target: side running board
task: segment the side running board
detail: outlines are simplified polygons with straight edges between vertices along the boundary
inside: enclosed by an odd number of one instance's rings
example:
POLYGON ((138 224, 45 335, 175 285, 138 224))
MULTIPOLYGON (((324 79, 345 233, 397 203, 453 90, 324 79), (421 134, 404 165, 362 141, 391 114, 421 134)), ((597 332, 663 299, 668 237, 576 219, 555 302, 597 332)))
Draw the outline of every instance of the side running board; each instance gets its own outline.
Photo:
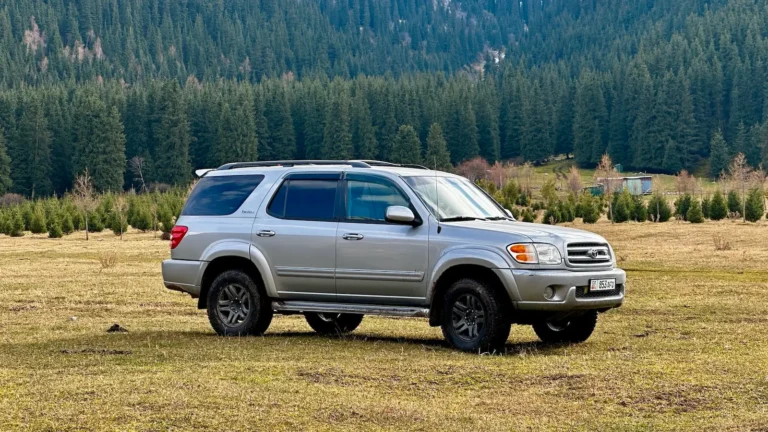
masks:
POLYGON ((337 303, 298 301, 273 301, 272 305, 273 311, 287 313, 315 312, 320 313, 341 313, 371 315, 393 316, 404 317, 429 317, 429 309, 425 308, 398 306, 337 303))

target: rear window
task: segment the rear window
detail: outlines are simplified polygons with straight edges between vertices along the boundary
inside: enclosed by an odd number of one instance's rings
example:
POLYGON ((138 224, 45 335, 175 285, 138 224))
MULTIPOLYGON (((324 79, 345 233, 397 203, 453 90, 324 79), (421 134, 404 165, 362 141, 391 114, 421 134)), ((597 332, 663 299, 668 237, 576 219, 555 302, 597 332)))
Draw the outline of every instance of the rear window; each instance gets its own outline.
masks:
POLYGON ((220 216, 233 214, 264 179, 264 175, 235 175, 227 176, 203 177, 197 184, 190 195, 181 214, 192 216, 220 216))
POLYGON ((312 220, 334 220, 337 184, 338 180, 314 180, 294 179, 285 181, 275 195, 268 208, 268 213, 275 217, 287 219, 312 220))

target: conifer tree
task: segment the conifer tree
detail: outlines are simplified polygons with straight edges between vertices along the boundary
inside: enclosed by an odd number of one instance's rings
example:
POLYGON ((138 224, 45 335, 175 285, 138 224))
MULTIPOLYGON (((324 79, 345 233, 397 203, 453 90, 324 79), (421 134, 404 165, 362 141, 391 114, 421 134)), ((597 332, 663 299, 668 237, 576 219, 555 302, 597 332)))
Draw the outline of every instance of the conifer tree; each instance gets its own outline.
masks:
POLYGON ((736 214, 741 214, 743 210, 741 198, 736 190, 730 190, 727 196, 727 202, 728 212, 736 214))
POLYGON ((93 165, 93 177, 94 185, 98 190, 105 191, 117 191, 122 190, 124 179, 124 174, 126 165, 125 154, 125 137, 123 128, 117 108, 113 106, 108 112, 104 114, 100 129, 94 138, 99 140, 101 151, 101 155, 93 165))
POLYGON ((756 187, 751 189, 747 197, 744 207, 745 215, 744 214, 746 220, 752 222, 756 222, 760 220, 765 212, 765 197, 764 190, 760 187, 756 187))
POLYGON ((495 90, 486 83, 475 94, 473 105, 475 109, 475 113, 478 131, 478 139, 479 155, 491 163, 499 159, 500 155, 500 148, 499 125, 498 111, 495 90))
POLYGON ((693 199, 689 208, 686 214, 686 220, 692 223, 696 224, 704 222, 704 218, 702 209, 701 204, 697 199, 693 199))
POLYGON ((51 171, 51 181, 54 192, 58 194, 63 194, 71 185, 73 176, 72 169, 72 154, 71 113, 67 106, 66 96, 58 91, 48 96, 44 104, 50 132, 51 132, 51 165, 53 169, 51 171))
POLYGON ((159 124, 157 124, 154 133, 157 144, 154 157, 156 162, 155 173, 156 178, 159 182, 171 184, 185 184, 190 180, 192 170, 190 163, 189 151, 191 139, 190 126, 180 88, 177 83, 175 81, 166 83, 163 87, 162 105, 159 124))
POLYGON ((503 119, 504 130, 503 141, 501 151, 501 158, 504 159, 514 158, 520 155, 521 149, 522 126, 523 120, 523 103, 522 72, 518 70, 514 77, 511 73, 504 76, 503 85, 503 96, 507 99, 503 102, 506 113, 503 119))
POLYGON ((467 94, 454 90, 450 101, 451 105, 448 109, 444 132, 449 151, 453 162, 456 163, 470 159, 478 155, 479 151, 478 137, 478 133, 474 111, 470 100, 467 94))
POLYGON ((606 146, 602 138, 602 130, 607 124, 607 116, 603 94, 596 77, 593 73, 584 73, 577 83, 574 110, 573 134, 574 138, 574 153, 577 163, 581 165, 596 164, 605 152, 606 146))
POLYGON ((453 168, 445 139, 444 139, 441 126, 437 123, 433 123, 430 127, 427 139, 427 148, 425 156, 425 165, 430 168, 445 171, 449 171, 453 168))
POLYGON ((254 121, 253 100, 246 95, 240 94, 232 101, 232 105, 225 101, 221 110, 218 124, 217 133, 213 154, 214 166, 232 162, 257 161, 258 153, 258 144, 254 121))
POLYGON ((629 144, 632 155, 632 165, 643 168, 652 167, 654 155, 647 147, 653 138, 652 128, 655 117, 656 100, 651 76, 645 63, 638 61, 634 66, 629 76, 627 98, 632 101, 627 112, 627 120, 630 127, 629 144))
POLYGON ((308 98, 305 107, 307 111, 304 126, 304 137, 305 157, 308 159, 322 159, 324 156, 324 141, 325 125, 327 113, 328 100, 319 83, 311 82, 308 98))
POLYGON ((325 126, 323 142, 324 154, 324 159, 341 160, 351 159, 354 151, 352 141, 352 137, 350 129, 350 98, 345 84, 340 80, 335 80, 331 87, 332 92, 331 99, 326 112, 325 126))
POLYGON ((712 197, 710 202, 709 209, 709 219, 716 221, 726 218, 728 214, 728 209, 725 200, 721 191, 717 190, 712 197))
POLYGON ((261 160, 273 160, 277 159, 270 142, 270 131, 265 113, 266 109, 266 100, 267 94, 262 85, 254 90, 254 121, 258 145, 258 152, 261 160))
POLYGON ((372 123, 370 108, 367 101, 361 91, 358 88, 358 93, 355 97, 353 104, 353 135, 352 139, 355 147, 355 157, 362 159, 375 159, 377 154, 378 146, 376 139, 375 129, 372 123))
POLYGON ((31 97, 22 104, 22 114, 18 123, 15 138, 14 153, 10 156, 13 163, 11 172, 14 188, 27 196, 38 197, 50 195, 53 191, 51 179, 51 159, 50 152, 51 136, 42 106, 42 102, 39 97, 31 97))
POLYGON ((74 130, 73 167, 76 173, 88 170, 92 178, 93 186, 100 191, 121 189, 124 181, 125 159, 125 137, 123 133, 123 127, 116 107, 108 108, 92 89, 88 89, 77 96, 74 130))
POLYGON ((295 158, 296 150, 296 144, 290 105, 287 94, 282 84, 272 86, 269 92, 269 96, 266 100, 264 113, 267 123, 267 133, 268 137, 267 144, 271 150, 272 155, 271 158, 278 160, 289 160, 295 158))
POLYGON ((528 161, 542 161, 551 155, 554 149, 552 140, 547 127, 548 121, 547 113, 540 84, 535 80, 529 97, 524 101, 523 110, 523 125, 521 143, 521 155, 528 161))
POLYGON ((11 173, 11 161, 6 148, 4 135, 4 131, 0 128, 0 196, 4 195, 10 191, 12 186, 11 173))
POLYGON ((661 194, 657 192, 651 198, 648 205, 648 209, 649 219, 657 223, 666 222, 670 219, 671 215, 671 210, 667 201, 665 197, 661 194))
POLYGON ((421 155, 421 144, 417 134, 413 127, 409 125, 402 125, 399 129, 394 141, 390 157, 390 161, 394 163, 413 164, 420 164, 422 160, 421 155))
POLYGON ((710 145, 710 160, 709 173, 710 177, 715 179, 719 177, 721 173, 727 169, 729 162, 729 151, 728 146, 723 137, 721 131, 716 131, 712 137, 710 145))

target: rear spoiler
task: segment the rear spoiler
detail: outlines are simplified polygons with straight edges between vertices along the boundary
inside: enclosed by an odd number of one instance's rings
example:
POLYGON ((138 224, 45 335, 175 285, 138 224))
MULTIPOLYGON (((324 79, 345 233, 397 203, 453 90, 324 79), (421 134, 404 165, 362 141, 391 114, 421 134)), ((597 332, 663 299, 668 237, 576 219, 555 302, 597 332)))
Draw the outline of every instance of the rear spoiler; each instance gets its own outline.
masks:
POLYGON ((195 175, 199 178, 201 178, 205 176, 208 172, 213 171, 216 169, 199 169, 195 171, 195 175))

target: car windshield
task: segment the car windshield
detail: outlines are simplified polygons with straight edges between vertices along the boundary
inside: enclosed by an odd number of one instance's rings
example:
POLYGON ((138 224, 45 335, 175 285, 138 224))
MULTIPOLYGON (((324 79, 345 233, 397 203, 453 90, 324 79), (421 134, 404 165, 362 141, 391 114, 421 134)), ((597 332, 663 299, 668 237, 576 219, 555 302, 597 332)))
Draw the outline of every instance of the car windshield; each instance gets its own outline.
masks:
POLYGON ((509 219, 506 213, 501 209, 497 203, 475 185, 467 179, 455 177, 443 177, 413 176, 403 178, 419 196, 432 214, 442 221, 456 220, 455 221, 484 219, 488 220, 509 219))

